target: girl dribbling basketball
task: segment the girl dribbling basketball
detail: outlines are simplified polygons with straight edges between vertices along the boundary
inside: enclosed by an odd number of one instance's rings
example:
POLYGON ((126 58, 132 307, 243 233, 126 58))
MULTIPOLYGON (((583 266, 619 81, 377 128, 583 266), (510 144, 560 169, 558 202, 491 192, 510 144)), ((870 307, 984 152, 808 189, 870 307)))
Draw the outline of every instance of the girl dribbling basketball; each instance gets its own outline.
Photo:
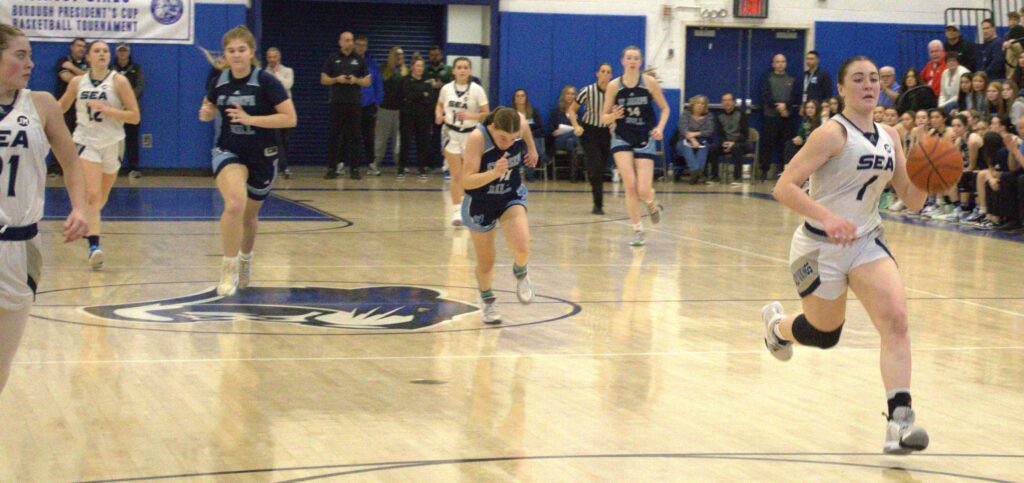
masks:
POLYGON ((827 349, 838 343, 846 317, 847 288, 851 288, 863 304, 881 338, 881 373, 888 399, 889 419, 883 451, 887 453, 902 454, 926 449, 929 437, 923 428, 915 427, 910 392, 911 366, 910 342, 903 282, 896 264, 883 239, 878 205, 882 190, 891 181, 900 199, 912 209, 919 210, 928 194, 911 183, 906 171, 906 160, 895 128, 872 122, 872 111, 880 98, 879 70, 872 60, 859 56, 845 60, 839 70, 838 91, 845 101, 844 110, 813 133, 803 148, 785 169, 773 192, 775 199, 806 218, 793 237, 790 258, 791 269, 802 303, 803 313, 785 316, 781 303, 774 302, 761 309, 765 344, 772 356, 784 361, 793 357, 793 343, 827 349), (805 193, 801 186, 810 177, 810 193, 805 193))
POLYGON ((72 209, 63 225, 62 233, 66 243, 85 236, 88 230, 85 212, 85 186, 74 144, 68 131, 57 102, 49 93, 26 90, 34 65, 29 41, 22 31, 7 24, 0 24, 0 131, 5 132, 6 141, 0 149, 0 269, 0 393, 4 388, 31 309, 41 270, 41 254, 37 223, 42 219, 45 196, 46 156, 51 148, 63 171, 72 209))

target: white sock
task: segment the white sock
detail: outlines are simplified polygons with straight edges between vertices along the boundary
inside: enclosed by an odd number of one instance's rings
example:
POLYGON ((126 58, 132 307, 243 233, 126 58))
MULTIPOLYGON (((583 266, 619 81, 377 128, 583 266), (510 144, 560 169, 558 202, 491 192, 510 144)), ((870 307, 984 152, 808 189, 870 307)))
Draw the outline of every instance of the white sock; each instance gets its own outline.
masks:
POLYGON ((641 222, 639 222, 633 225, 633 230, 636 231, 644 231, 643 223, 641 222))

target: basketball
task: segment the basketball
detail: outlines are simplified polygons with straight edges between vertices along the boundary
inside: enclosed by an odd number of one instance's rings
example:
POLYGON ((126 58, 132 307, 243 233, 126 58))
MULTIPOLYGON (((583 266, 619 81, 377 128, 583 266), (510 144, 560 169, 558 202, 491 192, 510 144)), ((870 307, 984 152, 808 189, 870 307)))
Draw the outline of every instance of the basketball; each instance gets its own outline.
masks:
POLYGON ((963 161, 962 154, 952 142, 938 137, 929 136, 920 140, 912 149, 907 160, 907 172, 913 184, 931 194, 946 192, 958 182, 963 170, 963 161))

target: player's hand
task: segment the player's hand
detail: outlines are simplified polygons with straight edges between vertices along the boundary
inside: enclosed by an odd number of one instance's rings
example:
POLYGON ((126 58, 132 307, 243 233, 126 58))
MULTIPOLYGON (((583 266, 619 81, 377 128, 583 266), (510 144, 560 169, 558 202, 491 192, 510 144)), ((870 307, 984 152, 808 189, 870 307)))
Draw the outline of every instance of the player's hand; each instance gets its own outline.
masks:
POLYGON ((496 163, 494 168, 492 170, 498 178, 502 177, 507 173, 509 169, 507 157, 503 155, 496 163))
POLYGON ((252 116, 245 112, 243 108, 236 102, 233 107, 226 109, 226 114, 231 118, 231 123, 244 125, 248 126, 251 125, 252 116))
POLYGON ((63 224, 62 233, 65 243, 71 242, 86 236, 88 232, 88 225, 84 214, 81 210, 73 209, 63 224))
POLYGON ((524 158, 524 162, 528 167, 533 168, 537 166, 539 160, 539 156, 536 150, 528 150, 524 158))
POLYGON ((574 135, 578 137, 582 136, 584 132, 584 130, 582 126, 576 125, 573 129, 574 135))
POLYGON ((468 113, 464 111, 460 111, 455 113, 455 119, 459 121, 462 121, 467 120, 467 115, 468 113))
POLYGON ((824 227, 830 242, 836 244, 844 246, 851 246, 857 240, 856 231, 856 226, 846 219, 836 214, 832 214, 823 221, 824 227))
POLYGON ((652 138, 660 142, 663 138, 663 133, 661 128, 656 127, 650 131, 650 134, 652 138))
POLYGON ((612 109, 611 115, 613 120, 617 120, 625 118, 625 111, 622 105, 615 105, 612 109))
POLYGON ((209 121, 213 119, 216 113, 216 106, 204 98, 203 103, 199 111, 199 119, 202 121, 209 121))

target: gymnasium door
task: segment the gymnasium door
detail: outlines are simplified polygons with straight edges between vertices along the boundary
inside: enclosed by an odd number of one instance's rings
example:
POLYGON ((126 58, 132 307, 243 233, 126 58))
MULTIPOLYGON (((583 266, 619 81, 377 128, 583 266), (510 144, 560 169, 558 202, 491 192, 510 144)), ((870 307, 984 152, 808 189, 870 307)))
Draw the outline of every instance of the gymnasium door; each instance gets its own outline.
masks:
POLYGON ((771 69, 771 58, 780 52, 787 57, 787 72, 799 79, 803 68, 803 59, 805 50, 806 30, 686 27, 685 100, 697 95, 707 95, 713 108, 719 106, 722 93, 733 92, 738 99, 751 99, 755 113, 751 124, 760 125, 761 86, 771 69))

